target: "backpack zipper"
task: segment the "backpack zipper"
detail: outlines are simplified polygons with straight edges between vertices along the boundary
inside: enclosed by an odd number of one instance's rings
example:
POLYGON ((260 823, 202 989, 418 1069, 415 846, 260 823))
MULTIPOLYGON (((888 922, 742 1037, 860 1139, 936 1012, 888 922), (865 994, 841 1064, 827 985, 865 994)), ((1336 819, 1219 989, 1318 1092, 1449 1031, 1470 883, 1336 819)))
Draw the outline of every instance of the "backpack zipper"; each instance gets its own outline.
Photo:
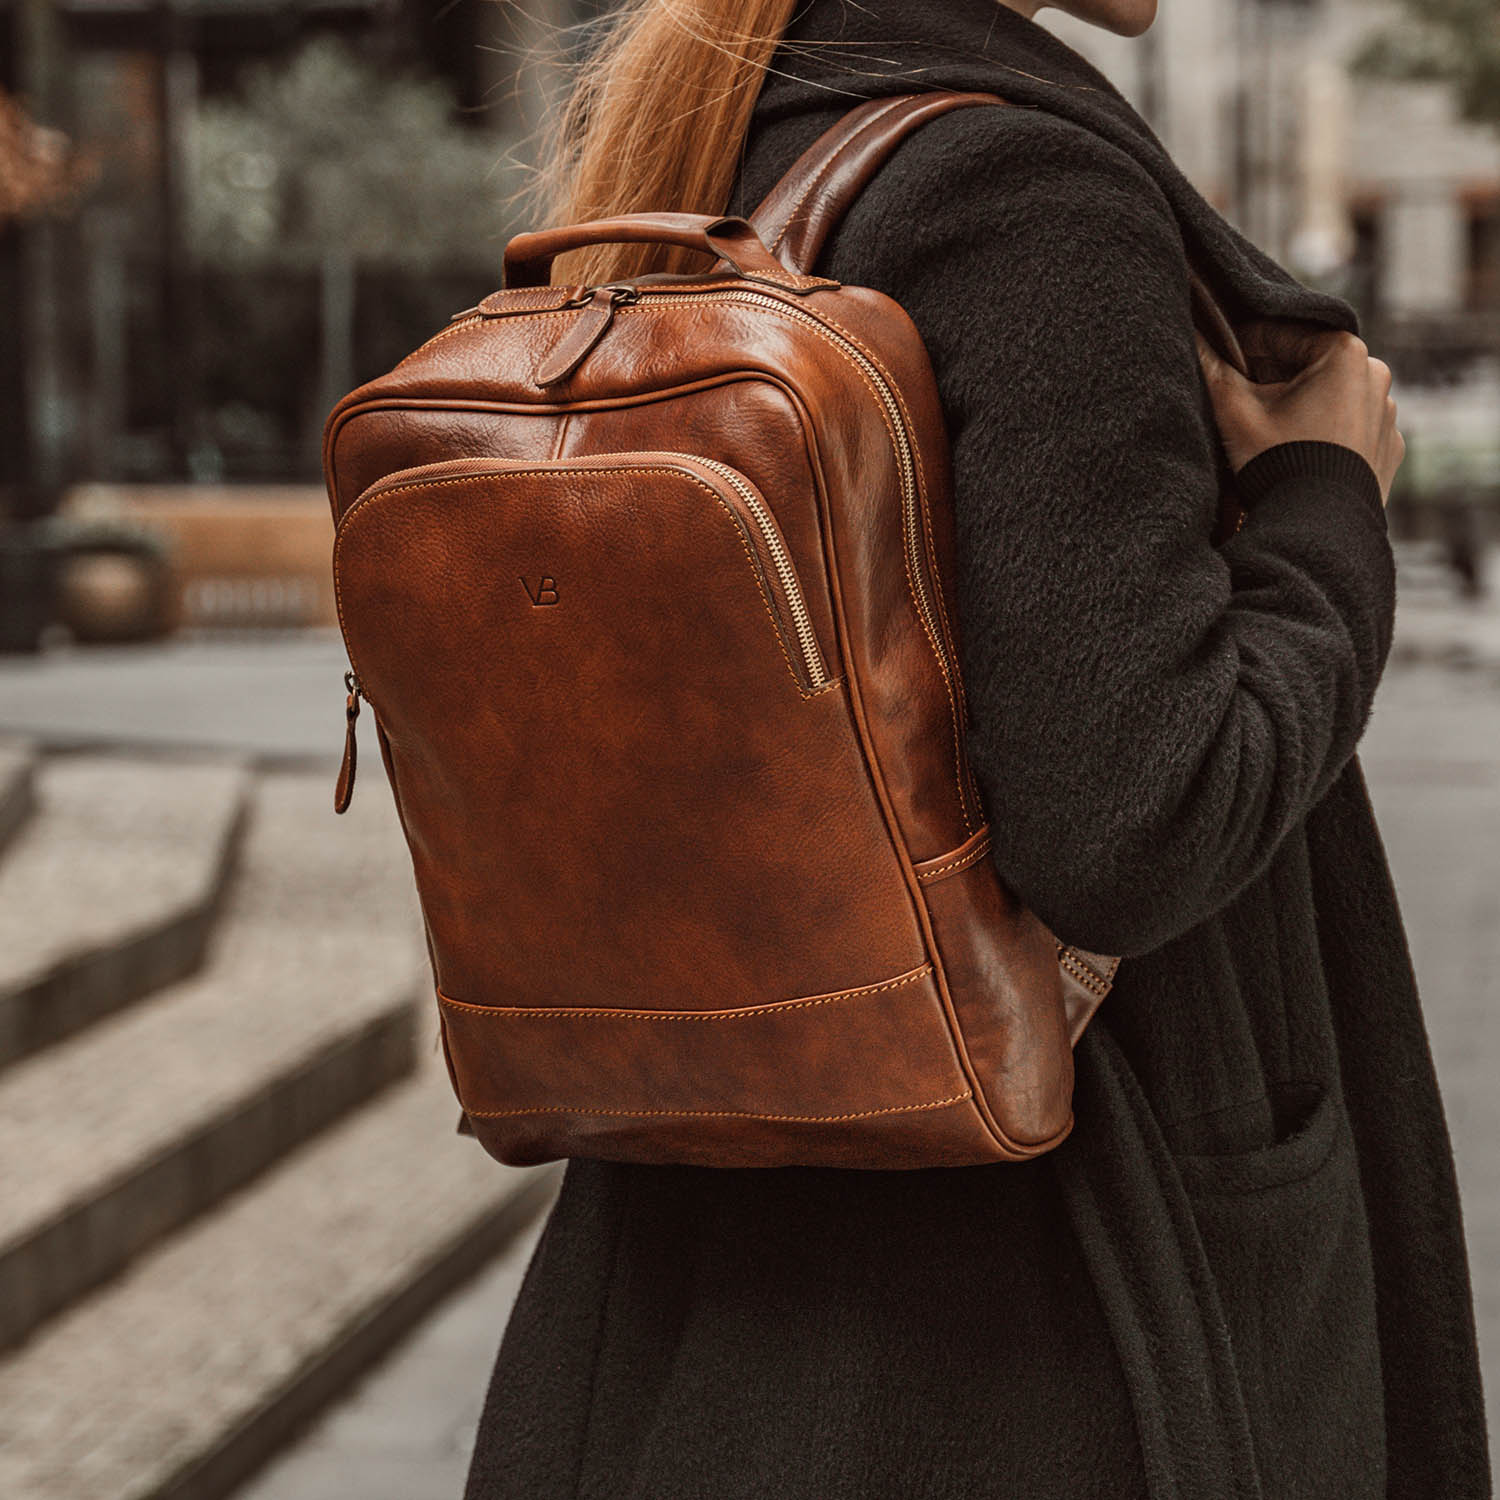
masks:
POLYGON ((670 456, 688 460, 712 471, 734 488, 753 515, 771 556, 787 600, 812 689, 816 690, 827 684, 828 678, 805 598, 789 552, 768 508, 758 493, 730 466, 706 458, 680 454, 670 456))
MULTIPOLYGON (((725 300, 759 306, 815 327, 821 335, 837 345, 866 377, 885 411, 897 459, 902 489, 904 544, 915 603, 941 672, 950 701, 960 772, 958 787, 961 808, 967 826, 973 829, 975 816, 982 816, 979 798, 961 752, 967 713, 961 673, 949 654, 946 635, 931 588, 924 550, 914 449, 903 410, 882 370, 848 337, 812 313, 775 296, 730 285, 721 290, 676 293, 642 288, 639 297, 627 305, 717 303, 725 300)), ((437 337, 486 321, 480 314, 464 314, 437 337)))
POLYGON ((346 706, 346 735, 343 756, 335 788, 334 811, 340 815, 346 811, 352 798, 357 764, 357 743, 356 726, 364 689, 352 668, 343 675, 347 693, 346 706))
POLYGON ((337 524, 339 531, 359 507, 381 492, 410 483, 417 474, 430 481, 518 469, 564 470, 571 468, 612 467, 625 457, 633 461, 653 461, 706 470, 733 490, 743 504, 770 557, 789 610, 804 668, 813 691, 827 685, 830 680, 795 565, 769 506, 749 481, 730 465, 699 455, 667 450, 652 450, 635 454, 584 454, 548 462, 517 461, 492 458, 468 458, 440 461, 395 472, 375 481, 356 497, 337 524))
MULTIPOLYGON (((648 453, 584 455, 548 463, 472 458, 441 461, 390 474, 368 486, 352 503, 339 522, 339 531, 364 502, 386 490, 402 487, 420 474, 422 482, 515 469, 560 469, 616 466, 623 457, 633 462, 657 462, 663 466, 706 471, 734 491, 765 547, 787 606, 809 689, 815 692, 827 686, 830 679, 795 565, 770 508, 754 487, 730 465, 698 455, 655 450, 648 453)), ((362 699, 369 700, 353 666, 344 676, 347 693, 345 747, 335 790, 335 812, 345 812, 352 797, 357 761, 356 723, 362 699)))
MULTIPOLYGON (((949 696, 957 745, 962 746, 966 710, 961 676, 948 654, 946 636, 930 589, 924 549, 914 451, 903 410, 882 370, 850 339, 808 311, 773 296, 728 287, 722 292, 682 294, 643 291, 636 305, 648 303, 691 303, 730 300, 764 307, 814 326, 841 349, 864 373, 885 409, 898 461, 903 497, 903 532, 913 593, 949 696)), ((979 801, 967 774, 959 779, 960 804, 967 824, 972 828, 979 801)))

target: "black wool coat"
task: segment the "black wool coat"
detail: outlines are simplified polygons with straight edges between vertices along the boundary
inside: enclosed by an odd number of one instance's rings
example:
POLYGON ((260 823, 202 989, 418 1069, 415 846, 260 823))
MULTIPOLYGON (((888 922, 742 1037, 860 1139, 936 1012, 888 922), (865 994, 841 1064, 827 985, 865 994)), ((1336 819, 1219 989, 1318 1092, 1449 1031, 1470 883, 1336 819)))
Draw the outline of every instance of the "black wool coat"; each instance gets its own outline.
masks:
POLYGON ((1038 1162, 922 1172, 728 1171, 572 1163, 507 1330, 479 1434, 467 1500, 1479 1500, 1490 1492, 1469 1286, 1450 1150, 1396 901, 1354 754, 1390 646, 1394 571, 1373 473, 1354 454, 1322 444, 1285 446, 1241 473, 1250 520, 1222 547, 1211 539, 1225 467, 1195 356, 1184 270, 1190 254, 1236 317, 1297 317, 1353 329, 1349 307, 1303 287, 1239 236, 1186 182, 1143 122, 1100 73, 1043 28, 991 0, 811 0, 779 53, 753 119, 736 207, 750 208, 810 140, 860 97, 940 87, 997 91, 1024 108, 962 111, 927 125, 897 151, 828 246, 820 270, 895 295, 927 340, 953 436, 963 664, 973 713, 972 750, 1005 879, 1066 940, 1127 956, 1117 986, 1079 1048, 1076 1133, 1038 1162))

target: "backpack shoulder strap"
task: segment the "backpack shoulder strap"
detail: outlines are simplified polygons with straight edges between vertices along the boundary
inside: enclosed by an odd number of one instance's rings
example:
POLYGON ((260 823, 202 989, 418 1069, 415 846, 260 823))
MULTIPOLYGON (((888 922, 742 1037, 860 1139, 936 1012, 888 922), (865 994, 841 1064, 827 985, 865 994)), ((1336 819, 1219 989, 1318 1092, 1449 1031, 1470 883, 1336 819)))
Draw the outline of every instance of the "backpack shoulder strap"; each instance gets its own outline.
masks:
POLYGON ((804 152, 755 211, 750 220, 764 242, 788 268, 803 274, 814 264, 827 239, 860 192, 906 137, 931 119, 960 108, 1009 104, 998 95, 943 91, 872 99, 858 106, 833 125, 804 152))
MULTIPOLYGON (((861 191, 906 138, 929 120, 959 109, 981 106, 1015 106, 997 94, 936 91, 872 99, 853 109, 815 141, 789 169, 749 219, 764 243, 792 272, 810 274, 828 238, 861 191)), ((1188 279, 1194 322, 1217 352, 1243 374, 1248 374, 1247 363, 1232 324, 1204 278, 1190 265, 1188 279)))

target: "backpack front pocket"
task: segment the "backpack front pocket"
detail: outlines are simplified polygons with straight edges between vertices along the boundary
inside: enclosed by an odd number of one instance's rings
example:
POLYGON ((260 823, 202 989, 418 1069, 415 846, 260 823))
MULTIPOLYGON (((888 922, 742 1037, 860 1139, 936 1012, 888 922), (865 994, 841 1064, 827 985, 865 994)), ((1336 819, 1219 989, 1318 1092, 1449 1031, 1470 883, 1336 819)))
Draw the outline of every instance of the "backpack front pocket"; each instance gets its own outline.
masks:
MULTIPOLYGON (((524 480, 560 482, 577 496, 588 494, 593 481, 646 481, 636 488, 646 492, 653 481, 693 484, 721 508, 740 531, 750 563, 793 674, 807 691, 816 692, 828 686, 830 679, 795 564, 770 507, 748 478, 728 464, 696 455, 651 452, 561 459, 546 464, 490 459, 462 459, 424 465, 387 476, 361 493, 341 521, 334 555, 336 577, 344 534, 358 511, 433 488, 472 486, 475 482, 505 489, 526 488, 524 480)), ((560 604, 556 578, 539 563, 531 576, 518 575, 534 607, 560 604)), ((647 538, 663 519, 653 513, 650 496, 642 493, 640 512, 631 517, 630 529, 647 538)))
POLYGON ((443 991, 473 1004, 717 1009, 850 989, 919 967, 928 957, 842 686, 809 623, 802 583, 769 509, 745 478, 726 466, 673 453, 627 453, 543 463, 469 459, 394 475, 367 490, 345 515, 335 545, 335 579, 349 655, 385 737, 443 991))

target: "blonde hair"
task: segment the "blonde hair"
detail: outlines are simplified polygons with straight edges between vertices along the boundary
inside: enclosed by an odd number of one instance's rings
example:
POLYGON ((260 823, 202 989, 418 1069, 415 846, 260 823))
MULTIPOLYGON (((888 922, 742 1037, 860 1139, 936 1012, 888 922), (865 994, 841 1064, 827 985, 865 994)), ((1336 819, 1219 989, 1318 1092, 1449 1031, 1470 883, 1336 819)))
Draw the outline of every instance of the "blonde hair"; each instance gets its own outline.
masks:
MULTIPOLYGON (((633 0, 580 69, 560 119, 539 190, 549 222, 562 224, 639 211, 724 213, 765 69, 801 0, 633 0)), ((630 245, 590 247, 559 260, 559 279, 591 285, 653 272, 697 270, 706 262, 697 253, 673 247, 630 245)))

